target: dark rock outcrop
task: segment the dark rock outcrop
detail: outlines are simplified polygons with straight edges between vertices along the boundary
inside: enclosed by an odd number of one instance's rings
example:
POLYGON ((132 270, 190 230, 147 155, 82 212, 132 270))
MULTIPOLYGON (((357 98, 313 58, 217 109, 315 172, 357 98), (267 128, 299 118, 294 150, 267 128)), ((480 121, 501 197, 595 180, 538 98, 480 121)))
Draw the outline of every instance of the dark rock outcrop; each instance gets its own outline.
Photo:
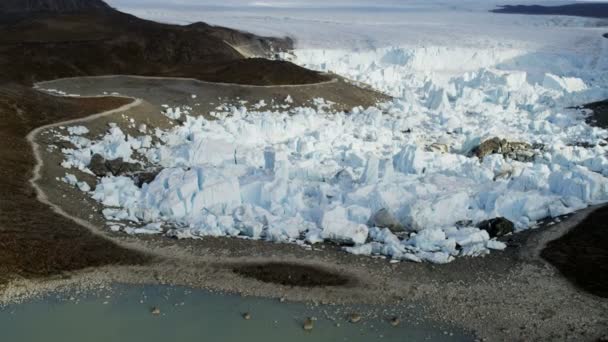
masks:
POLYGON ((490 237, 500 237, 508 234, 514 232, 514 224, 510 221, 501 217, 497 217, 499 218, 494 218, 489 220, 483 221, 478 224, 478 228, 485 230, 489 233, 490 237))
POLYGON ((608 18, 608 3, 580 3, 578 4, 571 4, 555 6, 527 5, 507 5, 497 9, 492 10, 492 12, 497 13, 526 14, 539 15, 560 15, 577 16, 597 18, 608 18))
POLYGON ((586 121, 591 125, 603 128, 608 128, 608 100, 603 100, 605 101, 600 101, 586 104, 582 108, 590 110, 593 112, 591 116, 588 117, 586 121))
POLYGON ((146 170, 148 171, 136 172, 134 175, 135 184, 139 187, 143 187, 143 184, 148 184, 152 182, 156 177, 159 174, 160 170, 146 170))
POLYGON ((472 155, 482 159, 487 156, 493 154, 502 154, 504 157, 524 162, 528 162, 533 160, 535 156, 535 153, 532 145, 522 142, 511 142, 496 137, 485 141, 471 151, 472 155))
POLYGON ((36 82, 67 77, 118 74, 182 77, 195 78, 206 81, 260 85, 308 84, 330 80, 329 76, 286 62, 268 59, 283 51, 287 52, 293 48, 293 41, 288 38, 263 37, 241 31, 199 23, 183 26, 158 23, 138 18, 111 8, 100 0, 48 0, 32 1, 2 0, 0 4, 0 32, 0 80, 29 85, 36 82))
POLYGON ((0 12, 11 13, 26 13, 41 12, 66 13, 84 11, 92 11, 109 10, 112 8, 101 0, 2 0, 0 3, 0 12))
POLYGON ((100 154, 95 154, 91 159, 91 161, 88 167, 90 171, 94 173, 96 176, 101 177, 105 176, 109 174, 116 176, 124 175, 133 173, 141 170, 140 164, 124 162, 122 158, 118 158, 113 160, 105 160, 100 154))

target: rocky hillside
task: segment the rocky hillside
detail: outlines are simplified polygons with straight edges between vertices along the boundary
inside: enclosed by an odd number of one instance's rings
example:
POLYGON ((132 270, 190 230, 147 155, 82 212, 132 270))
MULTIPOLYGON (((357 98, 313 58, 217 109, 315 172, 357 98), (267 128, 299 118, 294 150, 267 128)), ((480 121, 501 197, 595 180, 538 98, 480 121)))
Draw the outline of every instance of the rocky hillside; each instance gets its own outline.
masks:
POLYGON ((293 49, 293 43, 290 39, 263 37, 235 30, 198 23, 186 26, 163 24, 145 20, 115 10, 99 0, 0 0, 0 67, 0 80, 28 84, 39 81, 65 77, 116 74, 189 77, 212 81, 260 85, 314 83, 324 80, 328 77, 289 63, 253 57, 273 57, 277 52, 293 49))
POLYGON ((557 15, 576 16, 596 18, 608 18, 608 3, 580 3, 576 4, 571 4, 556 6, 526 5, 506 5, 491 11, 497 13, 523 14, 540 15, 557 15))
POLYGON ((0 0, 0 12, 13 13, 51 12, 56 13, 62 13, 97 10, 108 10, 111 8, 107 4, 100 0, 0 0))

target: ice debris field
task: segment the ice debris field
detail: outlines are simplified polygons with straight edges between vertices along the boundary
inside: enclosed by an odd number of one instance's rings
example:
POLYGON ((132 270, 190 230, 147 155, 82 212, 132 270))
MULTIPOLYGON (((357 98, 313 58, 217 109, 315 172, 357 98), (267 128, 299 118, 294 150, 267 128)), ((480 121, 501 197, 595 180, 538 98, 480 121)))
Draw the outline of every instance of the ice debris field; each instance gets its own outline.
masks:
POLYGON ((536 227, 538 220, 567 214, 608 200, 608 131, 586 124, 587 112, 568 108, 608 97, 607 59, 573 54, 533 55, 519 49, 491 49, 397 46, 367 50, 299 49, 283 57, 310 68, 339 74, 394 96, 394 100, 368 108, 354 108, 348 112, 333 112, 331 104, 319 99, 309 108, 292 108, 288 97, 284 102, 289 109, 269 108, 262 102, 252 108, 236 107, 219 109, 214 120, 190 116, 186 109, 164 108, 165 115, 181 122, 169 130, 139 128, 140 135, 129 136, 114 124, 102 138, 87 139, 86 128, 73 127, 60 133, 75 146, 63 150, 67 175, 63 180, 80 188, 105 206, 103 213, 112 229, 132 234, 163 234, 179 238, 202 238, 206 236, 230 236, 309 245, 326 241, 340 243, 347 252, 364 255, 379 255, 398 260, 449 262, 458 256, 479 256, 507 246, 479 227, 479 222, 501 217, 513 223, 515 232, 536 227), (159 171, 148 183, 137 182, 137 173, 100 177, 95 185, 77 181, 74 169, 87 172, 94 155, 141 165, 142 169, 159 171))

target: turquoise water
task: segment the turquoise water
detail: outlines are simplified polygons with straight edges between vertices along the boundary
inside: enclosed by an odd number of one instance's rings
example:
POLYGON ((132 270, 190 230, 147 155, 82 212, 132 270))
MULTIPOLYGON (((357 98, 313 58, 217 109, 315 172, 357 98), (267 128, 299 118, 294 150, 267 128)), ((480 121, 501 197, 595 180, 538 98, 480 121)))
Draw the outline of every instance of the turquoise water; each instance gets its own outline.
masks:
POLYGON ((119 341, 137 342, 244 341, 252 342, 299 341, 470 341, 471 337, 452 329, 440 328, 430 323, 417 321, 414 307, 401 312, 401 323, 395 328, 386 321, 396 312, 369 307, 347 307, 283 302, 276 300, 220 294, 180 287, 115 285, 111 289, 85 295, 65 293, 51 295, 25 303, 0 308, 0 341, 15 342, 104 342, 119 341), (308 317, 315 317, 314 330, 307 332, 302 329, 303 321, 308 317), (348 323, 348 315, 353 312, 361 313, 363 319, 357 324, 348 323), (161 312, 158 316, 150 314, 153 307, 159 308, 161 312), (243 313, 250 313, 252 319, 244 320, 243 313))

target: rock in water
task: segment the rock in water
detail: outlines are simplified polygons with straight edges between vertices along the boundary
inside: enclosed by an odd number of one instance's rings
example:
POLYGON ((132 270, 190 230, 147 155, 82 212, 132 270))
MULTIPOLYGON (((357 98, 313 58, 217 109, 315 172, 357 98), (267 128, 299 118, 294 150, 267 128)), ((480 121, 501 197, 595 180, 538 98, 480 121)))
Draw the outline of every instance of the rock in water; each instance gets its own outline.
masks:
POLYGON ((400 323, 400 319, 398 317, 394 317, 390 319, 390 324, 395 327, 396 325, 397 327, 400 323))
POLYGON ((314 325, 314 323, 312 319, 310 318, 306 318, 304 321, 303 325, 303 329, 306 331, 311 331, 313 329, 314 325))
POLYGON ((478 228, 486 230, 489 233, 490 237, 500 237, 513 232, 514 230, 514 224, 510 221, 501 217, 488 220, 479 223, 478 228))
POLYGON ((376 212, 370 219, 368 225, 372 227, 387 228, 393 232, 401 232, 405 231, 405 227, 392 215, 390 211, 384 208, 376 212))
POLYGON ((352 313, 349 317, 349 322, 354 323, 358 323, 362 318, 360 314, 356 313, 352 313))

